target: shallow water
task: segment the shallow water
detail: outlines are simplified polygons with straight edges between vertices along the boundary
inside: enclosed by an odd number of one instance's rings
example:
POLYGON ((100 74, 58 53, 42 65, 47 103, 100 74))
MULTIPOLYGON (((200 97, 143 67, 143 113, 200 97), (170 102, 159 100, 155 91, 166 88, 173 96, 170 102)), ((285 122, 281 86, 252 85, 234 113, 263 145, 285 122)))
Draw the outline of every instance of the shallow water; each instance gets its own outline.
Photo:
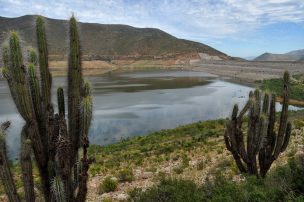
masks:
MULTIPOLYGON (((87 78, 93 84, 94 103, 93 122, 90 131, 90 143, 103 145, 112 143, 128 137, 145 134, 162 129, 173 128, 180 125, 203 120, 213 119, 227 117, 231 112, 233 104, 237 103, 243 106, 248 97, 248 93, 253 88, 224 81, 213 75, 200 72, 174 71, 147 71, 143 72, 117 73, 112 73, 99 77, 91 77, 87 78)), ((0 80, 0 121, 8 120, 12 121, 12 126, 9 130, 7 138, 11 157, 17 157, 20 146, 20 131, 24 123, 17 113, 13 102, 11 98, 5 81, 0 80)), ((57 87, 62 86, 66 89, 66 82, 64 77, 53 78, 53 96, 55 94, 57 87)), ((55 109, 57 108, 55 95, 53 101, 55 109)))

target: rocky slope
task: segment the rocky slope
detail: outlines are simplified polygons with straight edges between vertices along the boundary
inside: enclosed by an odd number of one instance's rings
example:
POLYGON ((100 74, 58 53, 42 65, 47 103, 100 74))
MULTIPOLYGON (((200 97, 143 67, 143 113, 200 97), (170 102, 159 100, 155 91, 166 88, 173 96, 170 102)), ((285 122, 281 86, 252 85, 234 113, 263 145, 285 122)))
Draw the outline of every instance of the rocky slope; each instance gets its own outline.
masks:
MULTIPOLYGON (((162 59, 166 60, 195 59, 230 59, 227 55, 211 47, 204 44, 177 38, 161 30, 152 28, 137 28, 125 25, 111 25, 91 23, 79 23, 82 48, 84 60, 90 61, 93 60, 101 60, 109 63, 118 60, 158 60, 162 59)), ((50 59, 54 61, 62 61, 66 60, 67 49, 68 45, 68 22, 65 20, 61 20, 46 18, 46 24, 49 49, 50 59)), ((36 46, 35 25, 35 16, 30 15, 14 18, 10 18, 0 17, 0 25, 1 29, 0 36, 0 43, 4 43, 10 30, 15 30, 20 34, 25 46, 36 46)))

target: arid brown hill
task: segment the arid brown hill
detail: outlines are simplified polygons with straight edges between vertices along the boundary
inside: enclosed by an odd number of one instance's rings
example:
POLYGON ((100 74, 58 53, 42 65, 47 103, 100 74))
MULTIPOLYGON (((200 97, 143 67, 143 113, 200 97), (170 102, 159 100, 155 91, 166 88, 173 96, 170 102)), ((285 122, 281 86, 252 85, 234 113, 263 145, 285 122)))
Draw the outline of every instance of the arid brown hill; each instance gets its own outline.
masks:
MULTIPOLYGON (((125 25, 111 25, 91 23, 78 23, 81 30, 81 41, 83 54, 85 60, 110 60, 114 58, 129 58, 127 57, 144 58, 146 57, 151 58, 174 57, 177 55, 185 55, 201 53, 199 57, 212 58, 208 56, 217 56, 216 59, 230 59, 230 57, 223 53, 211 47, 204 44, 177 38, 161 30, 152 28, 137 28, 125 25)), ((34 27, 35 16, 31 15, 27 15, 22 17, 10 18, 0 17, 0 43, 3 43, 9 31, 14 30, 18 32, 26 46, 32 46, 36 43, 36 39, 34 27)), ((47 33, 49 48, 49 54, 51 55, 51 59, 64 60, 67 52, 68 43, 67 36, 68 28, 66 20, 59 20, 46 18, 47 28, 47 33)))

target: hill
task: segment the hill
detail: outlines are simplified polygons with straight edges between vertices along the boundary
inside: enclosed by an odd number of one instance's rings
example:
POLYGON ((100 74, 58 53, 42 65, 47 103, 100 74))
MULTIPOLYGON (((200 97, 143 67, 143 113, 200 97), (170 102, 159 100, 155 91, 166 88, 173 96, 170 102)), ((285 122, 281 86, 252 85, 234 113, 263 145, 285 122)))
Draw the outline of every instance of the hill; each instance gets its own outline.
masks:
POLYGON ((298 57, 299 60, 300 58, 304 57, 304 49, 300 49, 302 50, 297 50, 286 53, 285 55, 288 55, 298 57))
MULTIPOLYGON (((176 58, 186 58, 201 59, 198 53, 202 53, 204 59, 231 59, 227 55, 211 47, 204 44, 187 40, 177 38, 161 30, 152 28, 137 28, 126 25, 111 25, 91 23, 79 23, 82 48, 84 60, 98 60, 109 61, 117 59, 135 58, 145 59, 176 58)), ((50 59, 62 61, 66 59, 68 43, 67 37, 68 35, 68 22, 64 20, 45 18, 49 48, 50 59)), ((15 18, 10 18, 0 17, 0 25, 1 29, 0 36, 1 45, 7 37, 9 31, 14 30, 20 34, 25 46, 36 46, 35 25, 35 20, 36 16, 32 15, 28 15, 15 18)))
POLYGON ((299 61, 304 58, 304 49, 300 49, 302 50, 297 50, 293 51, 283 54, 277 54, 269 53, 265 53, 255 58, 254 61, 299 61))

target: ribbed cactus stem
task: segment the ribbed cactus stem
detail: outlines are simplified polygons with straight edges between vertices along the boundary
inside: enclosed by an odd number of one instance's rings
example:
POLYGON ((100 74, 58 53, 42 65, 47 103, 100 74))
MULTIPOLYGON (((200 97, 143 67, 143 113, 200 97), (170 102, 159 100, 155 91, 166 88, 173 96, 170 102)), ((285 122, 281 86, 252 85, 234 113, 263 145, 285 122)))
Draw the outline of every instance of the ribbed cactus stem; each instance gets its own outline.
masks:
POLYGON ((51 90, 52 80, 51 75, 49 71, 48 64, 48 51, 46 37, 44 22, 44 21, 43 17, 39 16, 36 20, 36 29, 37 39, 39 58, 40 76, 41 81, 42 97, 45 107, 44 105, 45 110, 51 102, 51 90))
POLYGON ((32 108, 31 101, 30 90, 29 90, 27 85, 26 70, 24 65, 23 64, 21 47, 20 46, 20 41, 18 36, 16 32, 12 32, 10 36, 9 42, 10 48, 10 54, 9 73, 12 78, 12 82, 11 84, 13 89, 13 93, 15 93, 18 100, 17 100, 16 104, 19 111, 22 117, 26 120, 30 120, 34 118, 34 113, 32 108))
POLYGON ((28 62, 34 65, 37 65, 38 61, 38 57, 35 50, 32 48, 28 50, 28 62))
POLYGON ((35 197, 34 186, 32 170, 31 148, 31 142, 29 138, 28 140, 27 133, 27 129, 28 131, 27 125, 23 127, 21 135, 21 152, 20 161, 22 172, 22 179, 24 187, 25 196, 26 202, 30 202, 35 201, 35 197))
POLYGON ((73 163, 77 162, 76 161, 76 156, 78 149, 80 146, 81 130, 80 126, 81 126, 80 112, 81 98, 81 90, 83 85, 82 74, 81 62, 80 43, 77 27, 76 19, 73 16, 70 20, 70 51, 69 55, 68 74, 68 112, 69 130, 69 134, 73 144, 73 152, 72 156, 74 156, 73 163))
POLYGON ((263 106, 262 112, 265 114, 269 113, 268 112, 269 106, 269 94, 267 93, 264 95, 263 106))
POLYGON ((41 91, 39 81, 36 74, 36 68, 33 63, 30 63, 28 69, 28 73, 30 88, 32 100, 33 105, 35 113, 37 120, 41 121, 42 117, 41 118, 42 113, 41 98, 41 91))
POLYGON ((271 99, 269 112, 269 116, 268 121, 269 121, 267 135, 267 139, 268 143, 270 146, 271 147, 267 148, 267 153, 270 153, 270 156, 273 152, 276 140, 276 136, 274 132, 274 130, 276 119, 276 96, 273 94, 271 99))
POLYGON ((86 81, 84 84, 83 91, 83 96, 81 105, 81 109, 82 125, 83 133, 82 135, 86 138, 88 138, 88 133, 92 118, 93 105, 92 98, 91 94, 92 88, 90 83, 86 81))
POLYGON ((288 145, 291 133, 292 127, 291 123, 289 121, 287 124, 285 135, 283 144, 281 148, 281 151, 279 152, 284 152, 286 149, 288 145))
POLYGON ((5 68, 9 67, 9 47, 8 46, 4 46, 2 50, 2 56, 4 67, 7 67, 5 68))
POLYGON ((64 202, 68 201, 66 199, 66 195, 64 189, 64 185, 62 181, 59 176, 55 176, 51 181, 51 191, 55 198, 55 201, 58 202, 64 202))
POLYGON ((278 132, 277 137, 276 147, 274 151, 274 158, 276 159, 279 155, 284 142, 285 134, 287 125, 288 113, 289 92, 289 83, 290 77, 288 72, 285 72, 283 78, 284 85, 283 88, 283 95, 282 110, 280 118, 279 128, 278 132))
POLYGON ((4 186, 5 191, 8 197, 9 201, 14 202, 18 202, 20 201, 13 178, 11 171, 9 167, 9 161, 7 155, 6 143, 5 138, 5 131, 2 124, 0 128, 0 174, 1 180, 4 186))
POLYGON ((65 106, 64 95, 64 91, 62 87, 59 87, 57 90, 57 99, 58 107, 59 115, 65 116, 65 106))
POLYGON ((22 50, 21 50, 19 37, 18 36, 16 32, 11 32, 9 41, 10 51, 10 71, 11 71, 14 78, 20 83, 25 84, 25 70, 23 66, 22 50))

